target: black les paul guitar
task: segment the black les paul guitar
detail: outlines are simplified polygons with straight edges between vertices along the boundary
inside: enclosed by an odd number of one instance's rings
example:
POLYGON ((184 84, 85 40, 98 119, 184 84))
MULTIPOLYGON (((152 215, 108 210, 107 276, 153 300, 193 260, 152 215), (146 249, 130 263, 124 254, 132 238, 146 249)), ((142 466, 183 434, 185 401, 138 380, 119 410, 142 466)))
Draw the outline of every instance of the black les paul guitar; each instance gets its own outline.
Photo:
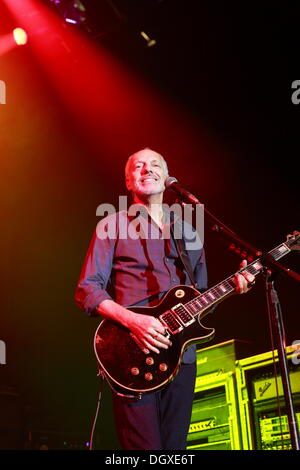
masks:
MULTIPOLYGON (((94 341, 95 352, 101 371, 112 388, 119 394, 139 397, 143 394, 161 389, 174 378, 179 369, 183 353, 188 346, 195 343, 201 344, 209 341, 213 338, 215 329, 202 326, 201 321, 209 312, 212 306, 222 301, 235 292, 234 274, 201 294, 195 289, 189 286, 181 285, 174 287, 168 291, 157 305, 153 307, 129 307, 132 311, 153 316, 161 321, 165 327, 173 345, 166 350, 161 348, 160 354, 150 352, 146 355, 136 343, 128 330, 119 324, 108 320, 103 320, 96 331, 94 341)), ((298 231, 286 241, 269 252, 268 256, 277 261, 294 249, 299 249, 300 235, 298 231)), ((255 276, 262 272, 263 266, 261 258, 258 258, 237 272, 247 272, 255 276)))

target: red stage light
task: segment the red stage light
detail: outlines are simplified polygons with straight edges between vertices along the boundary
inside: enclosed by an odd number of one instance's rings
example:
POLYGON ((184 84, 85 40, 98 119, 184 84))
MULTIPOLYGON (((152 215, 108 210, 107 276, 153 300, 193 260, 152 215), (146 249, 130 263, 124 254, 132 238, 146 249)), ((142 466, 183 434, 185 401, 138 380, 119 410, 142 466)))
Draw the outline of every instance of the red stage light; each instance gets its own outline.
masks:
POLYGON ((23 29, 18 27, 13 30, 13 36, 15 41, 17 45, 24 45, 27 43, 28 37, 26 31, 23 29))

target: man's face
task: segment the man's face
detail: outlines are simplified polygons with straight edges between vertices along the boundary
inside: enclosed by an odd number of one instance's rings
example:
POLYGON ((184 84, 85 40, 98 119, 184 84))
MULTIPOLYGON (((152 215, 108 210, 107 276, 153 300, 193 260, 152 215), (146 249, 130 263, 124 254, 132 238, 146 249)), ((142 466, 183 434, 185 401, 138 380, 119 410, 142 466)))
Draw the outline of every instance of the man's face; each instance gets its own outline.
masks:
POLYGON ((134 155, 131 160, 126 176, 126 181, 127 189, 138 195, 152 195, 162 193, 165 188, 165 180, 168 175, 167 174, 160 155, 157 153, 149 149, 144 149, 134 155))

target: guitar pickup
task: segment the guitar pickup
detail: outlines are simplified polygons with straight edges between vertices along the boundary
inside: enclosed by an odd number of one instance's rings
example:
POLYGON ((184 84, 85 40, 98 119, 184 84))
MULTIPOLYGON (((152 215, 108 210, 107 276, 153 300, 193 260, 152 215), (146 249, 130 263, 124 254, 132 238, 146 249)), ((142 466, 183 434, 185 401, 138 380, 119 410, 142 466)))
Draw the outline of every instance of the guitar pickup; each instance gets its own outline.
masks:
POLYGON ((166 311, 166 312, 159 316, 159 318, 164 326, 166 326, 170 333, 175 334, 179 332, 183 329, 183 325, 178 320, 176 317, 176 314, 171 310, 166 311))
POLYGON ((195 319, 193 315, 186 309, 184 305, 180 303, 173 307, 172 310, 175 314, 179 320, 183 325, 185 327, 189 325, 195 321, 195 319))
POLYGON ((195 319, 182 304, 178 304, 163 314, 159 317, 161 320, 167 327, 172 334, 175 334, 183 330, 183 328, 189 325, 195 321, 195 319))

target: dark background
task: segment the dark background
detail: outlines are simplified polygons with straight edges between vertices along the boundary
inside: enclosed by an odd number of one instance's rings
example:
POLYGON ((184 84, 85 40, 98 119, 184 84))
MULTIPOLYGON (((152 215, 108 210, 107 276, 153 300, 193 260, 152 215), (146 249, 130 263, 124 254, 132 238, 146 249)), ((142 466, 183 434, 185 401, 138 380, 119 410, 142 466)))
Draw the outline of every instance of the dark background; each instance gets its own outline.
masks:
MULTIPOLYGON (((15 439, 14 422, 20 420, 30 447, 40 446, 41 436, 50 446, 81 446, 88 440, 96 406, 98 390, 97 370, 92 345, 97 320, 85 318, 73 301, 76 284, 88 244, 98 220, 95 214, 98 205, 105 202, 117 205, 119 194, 126 194, 123 178, 123 167, 128 155, 141 147, 149 146, 162 153, 168 161, 170 174, 175 176, 218 217, 255 247, 267 251, 284 241, 287 234, 299 228, 299 126, 300 106, 292 104, 292 81, 299 79, 299 8, 294 4, 250 2, 166 1, 115 1, 113 10, 109 2, 86 2, 90 16, 90 40, 111 53, 114 58, 161 100, 158 106, 170 107, 165 114, 157 115, 136 98, 134 120, 118 111, 118 102, 111 101, 119 120, 112 120, 107 144, 90 145, 71 109, 67 109, 34 54, 31 45, 13 50, 0 58, 0 79, 7 83, 7 104, 0 107, 2 198, 1 265, 2 307, 0 338, 7 346, 7 364, 0 366, 2 394, 2 427, 12 427, 11 441, 15 439), (158 42, 155 46, 148 48, 139 31, 144 31, 158 42), (10 409, 12 403, 18 403, 20 410, 12 419, 10 409), (30 442, 28 430, 33 432, 30 442)), ((215 344, 234 338, 249 342, 249 355, 269 351, 271 347, 263 278, 259 278, 254 289, 246 296, 234 296, 223 303, 205 323, 216 328, 215 344)), ((210 286, 236 271, 241 259, 221 243, 206 220, 205 242, 210 286)), ((278 287, 284 318, 287 345, 299 338, 299 285, 291 279, 280 277, 278 287)), ((113 449, 115 443, 108 392, 105 388, 96 438, 98 448, 113 449)), ((299 272, 299 254, 293 252, 280 262, 299 272)), ((91 123, 95 131, 101 111, 96 115, 86 113, 82 118, 82 128, 91 123)), ((1 33, 14 22, 8 15, 1 33)), ((21 435, 17 444, 22 448, 25 438, 21 435)), ((80 69, 81 78, 89 71, 80 69)))

